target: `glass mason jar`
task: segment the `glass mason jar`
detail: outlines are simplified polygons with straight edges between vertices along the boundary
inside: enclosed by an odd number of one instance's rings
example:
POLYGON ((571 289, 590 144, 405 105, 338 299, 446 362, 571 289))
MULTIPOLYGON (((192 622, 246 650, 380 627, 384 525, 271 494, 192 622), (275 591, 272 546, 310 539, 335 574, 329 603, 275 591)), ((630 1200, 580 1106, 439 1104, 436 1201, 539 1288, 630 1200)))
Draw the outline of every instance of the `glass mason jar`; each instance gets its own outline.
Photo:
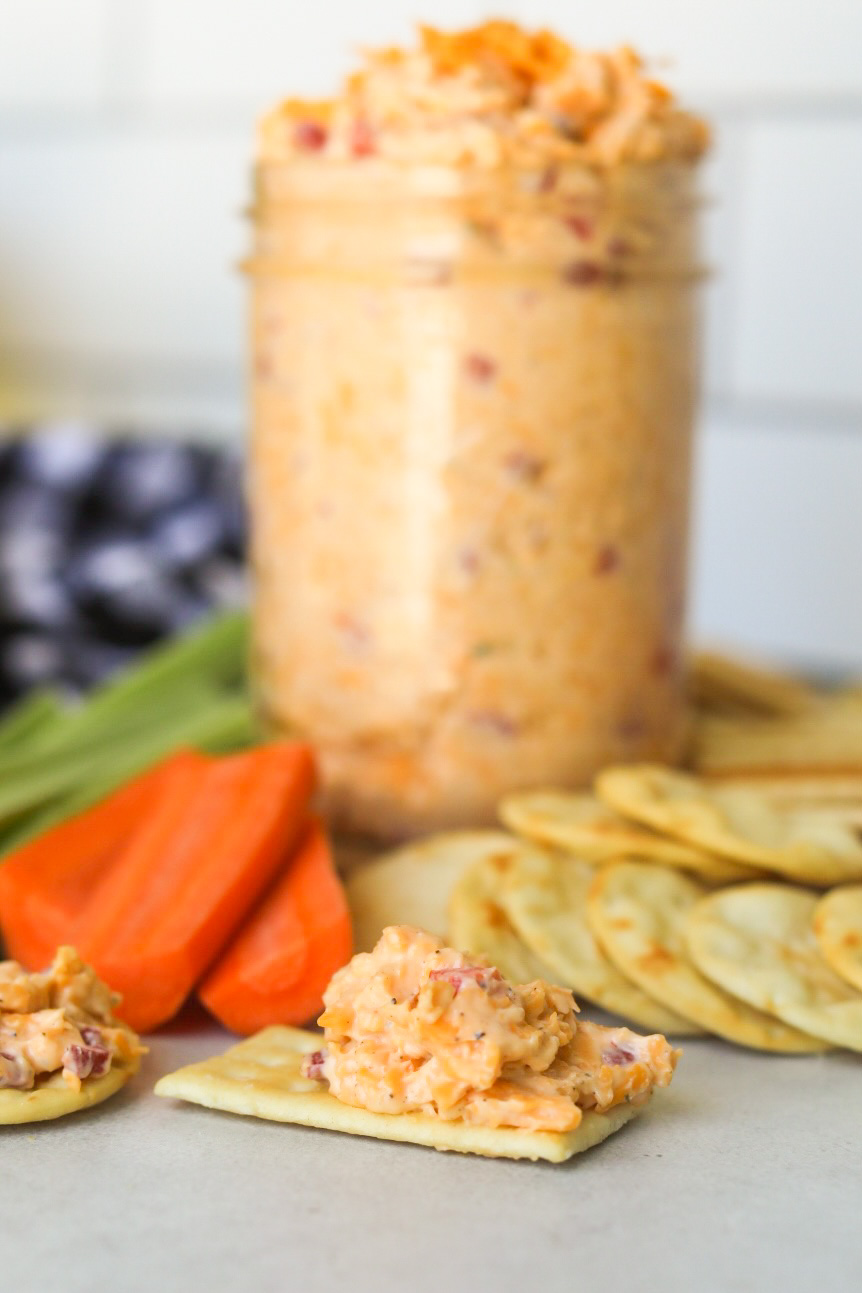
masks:
POLYGON ((253 430, 249 482, 255 593, 253 674, 259 705, 271 729, 306 735, 320 752, 326 813, 336 828, 388 838, 493 820, 499 796, 516 788, 582 785, 607 762, 676 758, 683 735, 683 660, 691 435, 698 387, 698 201, 696 167, 677 164, 626 165, 602 173, 581 165, 518 173, 299 160, 257 168, 251 257, 253 430))

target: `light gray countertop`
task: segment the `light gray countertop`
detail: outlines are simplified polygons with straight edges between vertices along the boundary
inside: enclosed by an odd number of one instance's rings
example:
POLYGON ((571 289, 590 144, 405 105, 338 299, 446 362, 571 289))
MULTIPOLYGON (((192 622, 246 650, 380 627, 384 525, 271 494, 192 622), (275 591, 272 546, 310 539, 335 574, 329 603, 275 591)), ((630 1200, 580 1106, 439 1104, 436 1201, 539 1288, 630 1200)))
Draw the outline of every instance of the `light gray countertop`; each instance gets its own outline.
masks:
POLYGON ((562 1166, 481 1159, 231 1116, 154 1097, 152 1087, 159 1075, 229 1046, 229 1036, 196 1016, 153 1038, 141 1073, 121 1094, 100 1108, 52 1123, 0 1129, 0 1266, 3 1287, 21 1293, 90 1293, 103 1289, 145 1293, 326 1292, 340 1288, 353 1293, 504 1293, 575 1290, 579 1293, 755 1293, 862 1290, 862 1057, 843 1053, 807 1058, 781 1058, 745 1052, 716 1041, 688 1041, 672 1088, 657 1095, 647 1113, 604 1144, 562 1166))

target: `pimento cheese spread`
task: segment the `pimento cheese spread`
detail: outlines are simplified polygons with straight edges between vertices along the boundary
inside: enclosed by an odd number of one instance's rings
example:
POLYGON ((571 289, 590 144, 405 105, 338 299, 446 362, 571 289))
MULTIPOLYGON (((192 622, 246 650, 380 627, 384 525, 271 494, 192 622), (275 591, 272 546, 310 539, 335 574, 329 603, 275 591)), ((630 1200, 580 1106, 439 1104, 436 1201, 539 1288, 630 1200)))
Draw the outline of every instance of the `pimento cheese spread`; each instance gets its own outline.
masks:
POLYGON ((640 57, 626 46, 607 53, 579 49, 548 30, 529 32, 512 22, 496 20, 465 31, 447 32, 421 25, 416 49, 387 48, 365 52, 365 66, 349 78, 340 97, 329 101, 285 100, 262 120, 260 131, 260 156, 271 161, 305 154, 337 161, 374 156, 411 165, 421 162, 487 167, 503 165, 534 166, 554 161, 609 165, 630 162, 697 159, 708 146, 710 132, 703 121, 678 107, 670 90, 648 74, 640 57))
POLYGON ((143 1051, 135 1033, 113 1016, 113 1007, 120 1001, 70 947, 60 947, 51 967, 44 972, 28 973, 17 961, 0 961, 0 1089, 32 1090, 40 1076, 60 1072, 66 1085, 77 1092, 85 1079, 104 1076, 114 1063, 131 1064, 143 1051))
POLYGON ((326 814, 337 828, 389 838, 493 821, 499 797, 520 788, 584 785, 605 763, 676 759, 684 741, 683 650, 691 435, 699 385, 697 163, 708 142, 707 130, 651 78, 632 50, 589 54, 552 35, 497 22, 456 34, 422 28, 416 49, 372 51, 336 99, 323 104, 288 100, 264 119, 260 135, 251 259, 253 426, 249 477, 254 577, 254 683, 261 712, 273 730, 301 732, 319 751, 326 814))
POLYGON ((571 991, 539 981, 517 986, 504 981, 498 970, 447 947, 417 928, 388 926, 372 952, 359 954, 334 976, 324 996, 325 1009, 319 1020, 325 1034, 325 1047, 305 1058, 305 1075, 327 1081, 331 1094, 348 1104, 387 1114, 417 1111, 443 1119, 458 1119, 487 1126, 562 1131, 576 1129, 585 1110, 603 1112, 622 1102, 644 1103, 655 1087, 669 1084, 679 1055, 661 1035, 641 1036, 625 1028, 609 1028, 578 1020, 571 991))

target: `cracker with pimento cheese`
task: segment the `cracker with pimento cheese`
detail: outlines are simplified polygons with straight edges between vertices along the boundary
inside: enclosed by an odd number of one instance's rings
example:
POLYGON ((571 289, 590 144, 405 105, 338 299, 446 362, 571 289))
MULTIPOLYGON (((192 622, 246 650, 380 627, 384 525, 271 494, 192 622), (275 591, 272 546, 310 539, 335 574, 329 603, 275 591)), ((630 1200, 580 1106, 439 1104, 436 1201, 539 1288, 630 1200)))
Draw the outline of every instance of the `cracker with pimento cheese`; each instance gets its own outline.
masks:
POLYGON ((100 1104, 118 1091, 137 1070, 144 1050, 135 1033, 112 1014, 119 1000, 70 947, 60 947, 49 970, 31 974, 15 961, 0 961, 0 1125, 14 1125, 55 1119, 100 1104))
POLYGON ((862 879, 862 844, 854 827, 838 813, 834 818, 817 811, 786 805, 779 810, 755 788, 717 785, 659 765, 642 764, 608 768, 596 777, 596 790, 602 800, 619 812, 651 828, 743 864, 774 872, 800 883, 824 887, 862 879))
POLYGON ((508 983, 496 967, 447 947, 427 932, 406 926, 386 927, 372 953, 359 953, 333 977, 324 995, 323 1036, 290 1028, 270 1028, 215 1059, 187 1067, 160 1080, 155 1093, 230 1112, 485 1156, 561 1161, 607 1137, 645 1106, 656 1087, 669 1085, 679 1055, 661 1035, 640 1036, 624 1028, 607 1028, 578 1019, 570 991, 539 980, 519 985, 508 983))
POLYGON ((702 1035, 703 1029, 649 995, 622 974, 601 949, 589 925, 586 912, 588 894, 598 869, 572 856, 563 857, 538 849, 524 850, 517 856, 500 899, 518 934, 562 982, 600 1007, 629 1019, 638 1026, 678 1036, 702 1035))
POLYGON ((500 803, 500 816, 504 823, 517 834, 572 853, 587 862, 601 863, 623 859, 653 861, 693 872, 711 883, 727 883, 752 878, 758 874, 754 869, 719 857, 706 851, 656 833, 623 817, 590 793, 549 790, 517 793, 509 796, 500 803))
POLYGON ((862 995, 836 974, 821 954, 812 925, 820 896, 808 890, 782 884, 756 884, 729 888, 703 897, 690 911, 686 924, 686 945, 700 972, 735 996, 795 1027, 834 1045, 862 1052, 862 995))
POLYGON ((691 877, 654 865, 620 862, 603 869, 592 884, 588 902, 589 920, 600 942, 620 970, 668 1006, 726 1040, 752 1048, 785 1053, 810 1053, 827 1049, 824 1042, 740 1000, 705 977, 693 964, 684 941, 687 914, 708 891, 691 877))
POLYGON ((0 1126, 15 1125, 53 1120, 100 1104, 118 1092, 138 1069, 139 1061, 131 1065, 115 1065, 102 1077, 86 1079, 77 1090, 71 1089, 57 1072, 37 1080, 32 1089, 27 1091, 0 1089, 0 1126))
POLYGON ((601 1142, 638 1114, 641 1108, 625 1103, 604 1114, 587 1114, 575 1130, 562 1133, 486 1127, 436 1119, 420 1113, 388 1115, 346 1105, 330 1094, 320 1082, 301 1075, 302 1057, 316 1052, 322 1042, 319 1034, 275 1025, 238 1044, 219 1056, 181 1069, 160 1079, 154 1088, 157 1096, 171 1097, 219 1111, 384 1140, 410 1143, 445 1151, 472 1153, 483 1156, 560 1162, 601 1142))

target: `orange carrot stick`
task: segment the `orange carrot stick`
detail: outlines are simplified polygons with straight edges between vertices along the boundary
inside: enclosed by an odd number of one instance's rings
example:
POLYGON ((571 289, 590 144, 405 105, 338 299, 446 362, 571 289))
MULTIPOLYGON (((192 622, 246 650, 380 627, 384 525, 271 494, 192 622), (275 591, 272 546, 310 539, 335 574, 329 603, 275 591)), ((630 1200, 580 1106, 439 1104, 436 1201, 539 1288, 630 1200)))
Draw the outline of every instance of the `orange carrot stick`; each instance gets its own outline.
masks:
POLYGON ((327 839, 320 822, 310 821, 284 874, 278 879, 199 987, 198 994, 205 1007, 232 1031, 246 1035, 272 1024, 302 1024, 321 1011, 323 992, 333 973, 351 956, 351 926, 345 895, 336 873, 327 839))
POLYGON ((118 1012, 138 1031, 149 1031, 174 1015, 196 982, 267 887, 301 830, 316 778, 311 750, 302 744, 273 744, 178 770, 165 787, 158 805, 98 884, 78 933, 78 951, 124 999, 118 1012))
POLYGON ((50 963, 59 945, 76 943, 81 917, 94 890, 123 847, 158 802, 164 786, 180 767, 204 762, 203 755, 182 750, 126 784, 93 807, 43 833, 8 856, 0 867, 0 921, 8 954, 31 970, 41 969, 50 963))

